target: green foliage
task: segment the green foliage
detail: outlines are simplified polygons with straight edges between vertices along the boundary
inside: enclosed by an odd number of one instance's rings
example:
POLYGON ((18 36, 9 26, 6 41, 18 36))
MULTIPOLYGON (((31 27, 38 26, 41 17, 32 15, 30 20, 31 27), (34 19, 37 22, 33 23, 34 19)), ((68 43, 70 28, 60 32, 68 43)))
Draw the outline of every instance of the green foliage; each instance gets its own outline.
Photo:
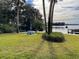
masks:
MULTIPOLYGON (((33 6, 28 4, 25 2, 21 2, 25 0, 20 1, 22 0, 19 0, 19 5, 20 3, 19 8, 20 10, 18 15, 20 16, 18 21, 20 25, 20 27, 19 25, 20 31, 26 31, 30 30, 31 23, 32 25, 32 30, 43 30, 42 25, 43 23, 42 16, 39 11, 39 10, 33 7, 31 7, 33 6), (26 4, 25 5, 25 3, 26 3, 26 4)), ((11 21, 11 24, 16 24, 17 23, 16 19, 17 21, 16 15, 17 17, 17 0, 12 0, 8 1, 10 0, 3 1, 5 0, 1 0, 0 3, 0 9, 1 7, 0 12, 0 24, 9 24, 11 21), (6 4, 5 5, 5 3, 6 3, 6 4)))
POLYGON ((30 30, 30 27, 32 27, 32 30, 43 30, 42 25, 43 27, 42 23, 43 24, 42 16, 39 11, 39 10, 36 9, 30 5, 25 5, 27 6, 22 7, 26 10, 22 12, 22 15, 26 17, 21 17, 20 16, 20 21, 23 25, 21 26, 26 25, 24 28, 26 29, 26 31, 30 30), (24 18, 24 20, 22 19, 24 18))
POLYGON ((43 34, 43 38, 48 41, 55 42, 61 42, 65 41, 64 35, 62 33, 58 32, 54 32, 50 34, 45 33, 43 34))
POLYGON ((36 30, 43 31, 43 27, 44 25, 42 21, 38 20, 36 20, 33 24, 33 30, 36 30))
POLYGON ((11 33, 16 31, 16 29, 14 25, 5 24, 1 24, 3 25, 0 25, 0 32, 3 33, 11 33))

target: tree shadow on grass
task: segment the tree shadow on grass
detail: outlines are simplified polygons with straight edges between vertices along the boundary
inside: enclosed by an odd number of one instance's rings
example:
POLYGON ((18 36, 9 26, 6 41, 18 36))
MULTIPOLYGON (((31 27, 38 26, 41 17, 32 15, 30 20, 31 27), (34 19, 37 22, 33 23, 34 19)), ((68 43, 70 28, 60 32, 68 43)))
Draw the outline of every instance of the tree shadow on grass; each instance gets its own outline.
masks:
POLYGON ((20 58, 27 59, 35 59, 37 55, 43 46, 44 44, 44 40, 40 41, 40 42, 37 47, 33 50, 31 50, 28 54, 27 52, 23 52, 22 54, 16 56, 15 59, 22 59, 20 58), (23 56, 22 57, 22 55, 23 55, 23 56))
POLYGON ((78 59, 79 58, 79 54, 78 56, 72 49, 71 50, 69 46, 69 48, 65 46, 64 47, 65 43, 64 45, 62 44, 61 46, 63 50, 67 52, 68 53, 63 54, 68 56, 72 59, 72 58, 76 59, 77 58, 78 59))
POLYGON ((36 48, 37 49, 32 50, 32 56, 28 59, 35 59, 35 58, 43 46, 45 41, 43 39, 36 48))
POLYGON ((48 42, 48 47, 51 59, 57 59, 55 50, 53 46, 53 43, 52 42, 48 42))

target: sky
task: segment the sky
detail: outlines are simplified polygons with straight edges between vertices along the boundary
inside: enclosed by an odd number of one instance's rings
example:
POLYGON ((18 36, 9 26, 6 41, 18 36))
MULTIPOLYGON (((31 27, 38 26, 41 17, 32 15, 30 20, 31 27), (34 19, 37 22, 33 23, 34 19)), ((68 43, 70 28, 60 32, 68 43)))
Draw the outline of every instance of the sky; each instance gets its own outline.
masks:
MULTIPOLYGON (((79 0, 65 0, 61 1, 57 0, 59 1, 55 4, 54 15, 54 20, 69 20, 73 19, 71 20, 75 19, 76 21, 76 18, 78 22, 79 16, 79 0)), ((28 3, 33 4, 34 7, 38 9, 39 9, 40 12, 43 16, 43 9, 42 4, 42 0, 27 0, 28 3)), ((45 0, 46 10, 46 14, 48 19, 49 9, 49 0, 45 0)))
POLYGON ((25 0, 30 4, 32 4, 33 0, 25 0))

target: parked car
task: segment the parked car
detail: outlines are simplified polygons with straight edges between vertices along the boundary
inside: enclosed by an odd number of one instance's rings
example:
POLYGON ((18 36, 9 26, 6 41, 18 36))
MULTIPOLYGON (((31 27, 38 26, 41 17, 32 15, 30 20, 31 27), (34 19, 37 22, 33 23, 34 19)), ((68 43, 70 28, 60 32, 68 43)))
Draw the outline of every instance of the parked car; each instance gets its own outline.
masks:
POLYGON ((31 35, 36 33, 35 32, 35 31, 30 30, 26 32, 28 33, 27 34, 31 35))

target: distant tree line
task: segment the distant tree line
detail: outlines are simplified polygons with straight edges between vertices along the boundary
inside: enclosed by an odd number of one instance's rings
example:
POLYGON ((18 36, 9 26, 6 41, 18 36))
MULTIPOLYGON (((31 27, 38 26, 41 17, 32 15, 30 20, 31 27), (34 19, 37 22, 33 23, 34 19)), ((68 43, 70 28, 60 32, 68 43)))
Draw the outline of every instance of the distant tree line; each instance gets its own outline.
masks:
POLYGON ((64 26, 66 24, 63 22, 56 22, 51 25, 55 26, 64 26))

